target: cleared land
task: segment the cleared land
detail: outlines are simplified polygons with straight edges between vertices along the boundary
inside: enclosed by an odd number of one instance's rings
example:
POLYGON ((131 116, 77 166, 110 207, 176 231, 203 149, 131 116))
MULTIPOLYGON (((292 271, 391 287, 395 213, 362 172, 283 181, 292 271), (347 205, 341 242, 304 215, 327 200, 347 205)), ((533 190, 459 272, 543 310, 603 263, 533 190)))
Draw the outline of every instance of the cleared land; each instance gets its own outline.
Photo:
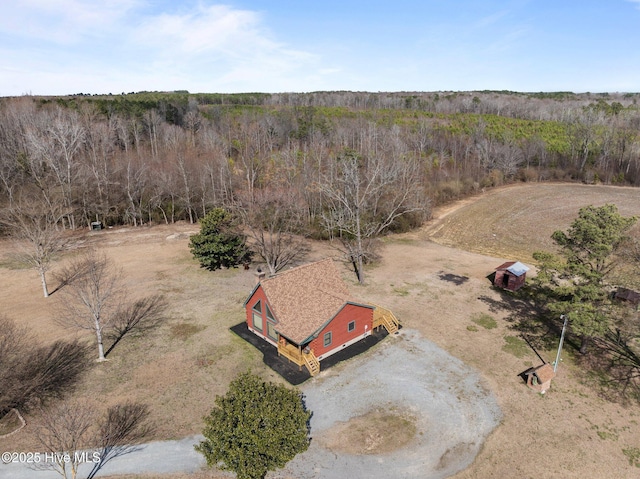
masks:
MULTIPOLYGON (((615 203, 624 215, 640 214, 640 190, 582 185, 533 185, 502 188, 435 214, 435 219, 419 231, 386 239, 380 262, 367 269, 367 285, 359 286, 345 265, 344 274, 355 296, 390 307, 407 327, 411 328, 479 371, 486 387, 494 393, 504 414, 502 424, 492 433, 471 467, 453 477, 458 479, 506 477, 535 478, 637 477, 640 469, 629 463, 629 458, 640 445, 640 406, 617 405, 603 400, 566 353, 550 391, 542 397, 524 387, 518 374, 539 361, 504 320, 507 311, 492 311, 486 298, 500 302, 501 296, 490 288, 486 276, 505 259, 516 258, 528 263, 530 251, 550 247, 549 236, 553 230, 567 228, 581 206, 615 203), (487 328, 488 321, 474 322, 483 315, 493 316, 498 326, 487 328)), ((263 365, 259 353, 227 330, 244 319, 243 301, 255 282, 252 273, 240 269, 210 273, 198 268, 187 249, 188 235, 198 227, 183 224, 150 228, 123 228, 77 236, 78 246, 96 245, 123 268, 133 296, 163 292, 169 303, 167 322, 149 336, 125 339, 103 364, 97 364, 75 395, 104 398, 106 404, 129 398, 149 402, 158 426, 157 438, 178 438, 198 433, 216 394, 223 394, 234 375, 249 368, 274 381, 281 380, 263 365)), ((10 243, 1 243, 0 248, 0 303, 2 312, 33 329, 45 341, 77 334, 60 329, 51 319, 57 295, 42 299, 36 272, 19 268, 9 259, 10 243)), ((30 449, 35 447, 26 431, 0 442, 0 450, 30 449)), ((312 251, 305 261, 337 254, 324 243, 312 243, 312 251)), ((548 360, 554 359, 555 351, 538 351, 548 360)), ((53 272, 73 255, 72 251, 54 266, 53 272)), ((198 478, 218 477, 217 473, 202 473, 198 478)), ((406 364, 408 378, 413 365, 406 364)))
POLYGON ((640 192, 637 188, 567 184, 526 184, 497 189, 442 209, 437 218, 421 230, 422 238, 426 232, 427 237, 440 244, 483 254, 531 261, 533 252, 537 250, 552 250, 554 246, 550 236, 555 230, 564 229, 576 218, 580 208, 588 205, 599 206, 609 203, 616 204, 621 214, 625 216, 640 215, 640 192))

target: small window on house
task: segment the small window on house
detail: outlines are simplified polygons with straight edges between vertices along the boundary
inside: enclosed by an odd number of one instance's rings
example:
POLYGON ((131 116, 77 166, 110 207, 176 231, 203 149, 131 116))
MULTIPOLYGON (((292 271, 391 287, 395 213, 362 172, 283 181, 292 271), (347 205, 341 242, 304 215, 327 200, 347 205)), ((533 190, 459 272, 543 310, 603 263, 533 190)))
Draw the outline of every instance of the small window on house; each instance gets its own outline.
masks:
POLYGON ((259 299, 252 308, 252 321, 254 329, 255 329, 261 332, 263 331, 263 326, 262 311, 261 302, 259 299))
POLYGON ((273 315, 268 305, 265 305, 266 309, 266 316, 267 320, 272 322, 275 323, 276 323, 275 317, 273 315))
POLYGON ((356 325, 356 321, 355 320, 348 323, 348 332, 351 332, 355 330, 356 325))
POLYGON ((278 333, 276 332, 274 324, 269 321, 267 321, 267 336, 271 339, 275 341, 278 341, 278 333))
POLYGON ((324 347, 331 345, 332 341, 332 332, 328 332, 324 334, 323 343, 324 347))
POLYGON ((263 313, 262 312, 261 300, 258 300, 255 304, 252 309, 255 311, 259 313, 263 313))
POLYGON ((262 315, 254 311, 253 314, 252 319, 253 325, 256 330, 261 331, 263 330, 263 324, 262 315))

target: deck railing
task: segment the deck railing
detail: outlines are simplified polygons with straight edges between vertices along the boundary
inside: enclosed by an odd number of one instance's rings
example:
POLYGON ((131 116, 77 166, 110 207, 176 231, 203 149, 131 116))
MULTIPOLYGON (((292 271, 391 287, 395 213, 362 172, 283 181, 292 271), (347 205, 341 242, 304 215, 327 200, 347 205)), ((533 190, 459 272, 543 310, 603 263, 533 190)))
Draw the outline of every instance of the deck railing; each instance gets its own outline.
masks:
POLYGON ((295 345, 288 343, 278 342, 278 353, 287 358, 295 364, 299 366, 305 366, 313 377, 320 372, 320 363, 319 361, 312 351, 302 351, 295 345))
POLYGON ((393 313, 389 310, 381 306, 374 304, 371 305, 374 306, 373 323, 373 328, 375 329, 378 327, 383 326, 390 335, 398 331, 400 325, 399 321, 393 313))

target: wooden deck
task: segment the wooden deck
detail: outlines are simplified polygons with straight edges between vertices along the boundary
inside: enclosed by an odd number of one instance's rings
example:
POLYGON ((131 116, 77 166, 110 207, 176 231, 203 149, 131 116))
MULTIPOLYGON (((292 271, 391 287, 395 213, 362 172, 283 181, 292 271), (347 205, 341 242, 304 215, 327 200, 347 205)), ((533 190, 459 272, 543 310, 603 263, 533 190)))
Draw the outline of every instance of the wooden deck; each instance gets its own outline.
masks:
POLYGON ((307 352, 301 351, 299 348, 292 344, 280 341, 278 344, 278 354, 285 357, 298 366, 305 366, 308 370, 312 377, 318 374, 320 370, 320 362, 311 351, 307 352))
MULTIPOLYGON (((288 342, 282 337, 277 346, 278 355, 285 357, 300 367, 305 366, 312 376, 317 375, 320 371, 320 362, 312 351, 306 352, 295 345, 288 342)), ((391 311, 379 305, 371 304, 374 308, 373 318, 373 322, 372 326, 374 330, 380 327, 384 327, 389 334, 393 334, 399 330, 399 321, 391 311)))

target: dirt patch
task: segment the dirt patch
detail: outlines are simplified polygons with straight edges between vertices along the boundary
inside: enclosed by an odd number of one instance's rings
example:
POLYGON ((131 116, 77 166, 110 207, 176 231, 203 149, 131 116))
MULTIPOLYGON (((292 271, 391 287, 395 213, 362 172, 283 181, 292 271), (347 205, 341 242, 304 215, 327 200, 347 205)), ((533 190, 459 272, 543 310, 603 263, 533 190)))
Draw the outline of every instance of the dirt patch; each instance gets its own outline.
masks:
POLYGON ((170 329, 172 337, 177 339, 186 340, 193 335, 205 329, 205 326, 184 322, 173 324, 170 329))
POLYGON ((318 440, 327 448, 337 453, 358 454, 384 454, 400 449, 412 441, 416 434, 416 418, 407 412, 396 411, 393 405, 388 405, 383 409, 377 409, 361 416, 352 418, 345 422, 338 423, 327 431, 318 440))
POLYGON ((460 456, 464 456, 469 454, 469 450, 473 448, 474 444, 460 443, 446 450, 444 454, 441 456, 436 468, 439 470, 450 468, 451 464, 456 462, 460 456))

